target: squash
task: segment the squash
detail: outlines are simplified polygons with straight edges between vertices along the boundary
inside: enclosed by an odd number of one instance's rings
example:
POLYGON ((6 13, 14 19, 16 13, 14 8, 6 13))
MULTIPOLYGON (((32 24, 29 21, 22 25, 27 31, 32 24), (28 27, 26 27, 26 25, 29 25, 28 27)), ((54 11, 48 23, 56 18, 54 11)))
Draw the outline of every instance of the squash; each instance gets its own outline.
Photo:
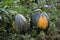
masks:
POLYGON ((14 25, 15 23, 14 29, 18 32, 16 33, 20 33, 23 34, 27 32, 27 22, 25 17, 21 14, 17 14, 15 17, 15 18, 14 25))
POLYGON ((30 24, 31 26, 30 25, 31 29, 38 28, 40 30, 42 30, 47 31, 47 30, 49 26, 50 21, 48 20, 50 20, 49 17, 46 12, 42 12, 42 10, 40 9, 36 9, 35 12, 36 13, 31 16, 30 24), (36 27, 35 28, 35 26, 36 26, 36 27))

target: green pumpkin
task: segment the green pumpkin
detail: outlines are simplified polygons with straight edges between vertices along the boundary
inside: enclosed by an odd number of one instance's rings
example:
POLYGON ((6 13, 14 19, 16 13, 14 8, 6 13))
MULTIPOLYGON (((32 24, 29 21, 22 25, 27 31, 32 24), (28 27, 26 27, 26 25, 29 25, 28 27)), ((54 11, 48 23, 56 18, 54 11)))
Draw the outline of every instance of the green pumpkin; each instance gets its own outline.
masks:
POLYGON ((27 22, 25 17, 21 14, 17 14, 15 17, 15 20, 13 24, 14 24, 14 29, 19 33, 23 34, 27 32, 27 22))

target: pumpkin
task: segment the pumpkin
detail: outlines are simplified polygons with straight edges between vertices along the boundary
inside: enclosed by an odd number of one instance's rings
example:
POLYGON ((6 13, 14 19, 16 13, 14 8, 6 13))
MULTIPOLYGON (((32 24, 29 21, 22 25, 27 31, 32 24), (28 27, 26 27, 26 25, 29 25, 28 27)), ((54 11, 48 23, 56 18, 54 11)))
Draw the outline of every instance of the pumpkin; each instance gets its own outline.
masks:
POLYGON ((34 26, 37 26, 38 30, 38 31, 42 30, 46 31, 48 29, 50 21, 49 22, 49 17, 46 12, 42 12, 42 10, 40 9, 36 9, 35 12, 36 10, 35 15, 34 13, 31 17, 30 23, 31 27, 31 29, 37 28, 34 26))
POLYGON ((19 33, 23 34, 27 32, 27 22, 25 17, 21 14, 17 14, 15 17, 14 25, 15 23, 14 29, 19 33))

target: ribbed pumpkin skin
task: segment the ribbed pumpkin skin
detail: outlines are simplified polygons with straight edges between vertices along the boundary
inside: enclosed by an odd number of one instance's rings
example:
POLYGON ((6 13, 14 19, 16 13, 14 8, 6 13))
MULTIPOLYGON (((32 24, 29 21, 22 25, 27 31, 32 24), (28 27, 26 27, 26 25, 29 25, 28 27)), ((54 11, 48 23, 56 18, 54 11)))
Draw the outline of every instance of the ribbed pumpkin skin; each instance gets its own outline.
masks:
POLYGON ((49 16, 44 12, 40 13, 36 12, 38 13, 33 14, 31 18, 31 23, 30 24, 32 29, 33 27, 34 26, 38 26, 39 29, 43 30, 47 30, 49 26, 50 21, 49 20, 49 16))
POLYGON ((38 13, 33 14, 31 17, 30 24, 30 26, 33 30, 34 27, 32 26, 36 26, 40 16, 40 13, 36 12, 38 13))
POLYGON ((45 30, 48 26, 49 22, 49 18, 47 14, 44 12, 43 13, 42 12, 38 22, 38 26, 45 30))
POLYGON ((15 17, 15 20, 16 28, 18 31, 18 32, 23 34, 23 33, 27 32, 27 23, 26 19, 23 15, 19 14, 18 13, 15 17))

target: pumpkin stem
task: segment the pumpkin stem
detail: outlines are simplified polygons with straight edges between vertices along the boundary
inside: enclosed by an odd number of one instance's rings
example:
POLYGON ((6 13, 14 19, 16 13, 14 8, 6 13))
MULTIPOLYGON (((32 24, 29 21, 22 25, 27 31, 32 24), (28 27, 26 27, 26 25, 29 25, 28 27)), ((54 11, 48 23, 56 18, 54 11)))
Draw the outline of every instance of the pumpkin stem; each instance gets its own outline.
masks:
POLYGON ((39 12, 42 13, 42 10, 40 9, 36 9, 35 12, 39 12))

